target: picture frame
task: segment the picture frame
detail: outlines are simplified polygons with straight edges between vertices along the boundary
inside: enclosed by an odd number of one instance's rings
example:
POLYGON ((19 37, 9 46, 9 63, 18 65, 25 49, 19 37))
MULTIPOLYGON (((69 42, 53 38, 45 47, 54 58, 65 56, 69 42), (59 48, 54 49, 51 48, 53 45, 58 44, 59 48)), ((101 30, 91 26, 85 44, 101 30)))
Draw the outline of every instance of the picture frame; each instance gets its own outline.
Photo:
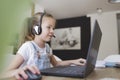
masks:
MULTIPOLYGON (((79 31, 80 33, 78 34, 82 35, 80 37, 80 45, 81 45, 79 49, 78 48, 72 49, 62 49, 64 48, 58 49, 54 49, 53 47, 53 54, 57 56, 61 59, 64 60, 68 60, 82 58, 86 58, 89 46, 90 40, 91 31, 90 24, 90 17, 83 16, 81 17, 76 17, 72 18, 60 19, 57 20, 56 29, 57 30, 61 30, 59 29, 64 30, 65 28, 69 28, 71 27, 73 28, 80 27, 79 31)), ((52 44, 50 41, 50 46, 52 47, 53 42, 52 44)), ((59 37, 56 35, 55 33, 56 37, 59 37)), ((61 34, 61 33, 62 32, 58 33, 61 34)))

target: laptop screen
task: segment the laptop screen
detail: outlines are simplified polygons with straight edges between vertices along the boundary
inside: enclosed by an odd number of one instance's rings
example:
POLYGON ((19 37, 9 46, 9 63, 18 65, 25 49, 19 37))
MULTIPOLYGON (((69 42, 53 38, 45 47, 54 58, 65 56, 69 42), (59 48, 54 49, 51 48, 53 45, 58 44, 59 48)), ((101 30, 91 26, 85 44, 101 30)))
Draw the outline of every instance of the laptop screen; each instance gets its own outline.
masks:
POLYGON ((102 34, 100 27, 97 21, 97 19, 94 24, 93 33, 92 32, 90 43, 88 52, 87 57, 86 72, 85 70, 86 74, 90 74, 88 73, 92 72, 93 68, 94 69, 96 62, 98 54, 100 44, 101 40, 102 34))

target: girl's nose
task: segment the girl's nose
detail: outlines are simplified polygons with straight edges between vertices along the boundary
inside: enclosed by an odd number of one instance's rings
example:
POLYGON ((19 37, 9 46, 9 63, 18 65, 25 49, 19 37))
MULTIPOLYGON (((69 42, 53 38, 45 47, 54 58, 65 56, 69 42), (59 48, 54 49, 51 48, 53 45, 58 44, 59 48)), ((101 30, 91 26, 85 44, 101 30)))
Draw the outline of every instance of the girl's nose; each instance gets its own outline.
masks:
POLYGON ((54 33, 54 29, 51 29, 50 32, 53 33, 54 33))

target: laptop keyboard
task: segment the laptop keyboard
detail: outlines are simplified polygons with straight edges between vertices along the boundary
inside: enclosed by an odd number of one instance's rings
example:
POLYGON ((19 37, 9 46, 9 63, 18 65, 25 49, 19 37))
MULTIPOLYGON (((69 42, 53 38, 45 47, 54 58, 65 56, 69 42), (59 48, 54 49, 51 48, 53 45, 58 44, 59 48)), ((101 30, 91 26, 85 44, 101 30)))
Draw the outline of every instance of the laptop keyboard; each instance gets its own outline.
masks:
POLYGON ((58 73, 62 73, 60 72, 67 73, 73 73, 76 74, 74 73, 79 73, 83 71, 82 67, 83 68, 85 67, 75 66, 68 66, 63 68, 55 71, 58 73))
POLYGON ((85 66, 59 66, 61 67, 56 67, 45 70, 41 70, 42 75, 43 74, 46 74, 46 72, 48 76, 49 74, 63 76, 61 75, 68 76, 79 76, 79 75, 84 73, 85 69, 85 66))

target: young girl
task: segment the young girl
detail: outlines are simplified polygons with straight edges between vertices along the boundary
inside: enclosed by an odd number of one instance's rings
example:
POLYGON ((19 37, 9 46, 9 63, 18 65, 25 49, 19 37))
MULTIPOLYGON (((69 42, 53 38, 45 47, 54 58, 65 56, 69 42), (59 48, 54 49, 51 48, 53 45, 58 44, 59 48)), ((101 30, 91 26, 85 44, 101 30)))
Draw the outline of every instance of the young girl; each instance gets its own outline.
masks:
POLYGON ((40 74, 40 70, 45 68, 49 68, 51 63, 54 66, 64 66, 73 64, 83 66, 81 65, 85 65, 86 61, 86 60, 81 58, 79 59, 71 60, 61 61, 57 61, 54 57, 52 53, 52 51, 48 44, 45 42, 49 42, 50 41, 53 36, 54 38, 54 32, 56 21, 53 17, 52 15, 45 13, 36 13, 31 19, 31 25, 29 27, 29 32, 27 36, 24 38, 30 39, 32 40, 26 41, 21 45, 21 46, 17 52, 15 59, 13 60, 11 64, 7 70, 7 77, 15 77, 17 79, 22 80, 21 76, 25 79, 29 78, 28 77, 26 73, 25 74, 25 70, 29 70, 33 73, 36 74, 40 74))

